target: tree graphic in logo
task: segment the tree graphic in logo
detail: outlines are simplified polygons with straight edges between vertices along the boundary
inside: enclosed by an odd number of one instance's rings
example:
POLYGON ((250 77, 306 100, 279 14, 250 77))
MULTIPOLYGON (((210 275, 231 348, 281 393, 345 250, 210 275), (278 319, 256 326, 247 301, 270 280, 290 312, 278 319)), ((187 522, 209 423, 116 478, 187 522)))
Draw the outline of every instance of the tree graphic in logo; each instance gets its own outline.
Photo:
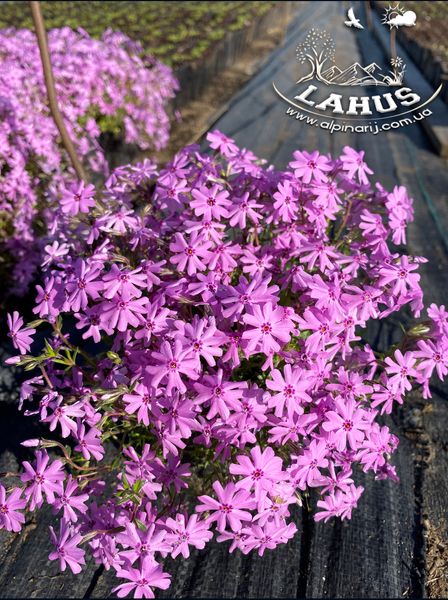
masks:
POLYGON ((300 79, 297 83, 305 82, 314 78, 327 83, 322 75, 322 70, 325 64, 329 61, 334 62, 335 52, 335 45, 334 41, 326 31, 314 28, 307 33, 303 42, 298 45, 296 49, 296 57, 302 65, 308 61, 311 65, 311 71, 306 75, 300 79))
POLYGON ((308 73, 295 82, 299 84, 311 80, 317 80, 327 85, 350 86, 399 86, 403 84, 404 75, 406 67, 401 58, 392 55, 390 63, 393 70, 389 70, 388 74, 382 72, 382 68, 374 62, 367 65, 362 65, 356 62, 342 69, 335 64, 335 43, 332 37, 324 30, 314 28, 309 31, 304 40, 296 47, 296 56, 300 64, 309 64, 311 68, 308 73))

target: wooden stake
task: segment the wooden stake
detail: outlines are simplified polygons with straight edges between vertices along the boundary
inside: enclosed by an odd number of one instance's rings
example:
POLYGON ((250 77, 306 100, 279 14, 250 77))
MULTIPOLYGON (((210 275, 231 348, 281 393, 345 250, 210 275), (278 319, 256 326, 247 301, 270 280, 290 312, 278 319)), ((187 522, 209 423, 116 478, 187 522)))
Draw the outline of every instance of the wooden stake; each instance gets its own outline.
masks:
POLYGON ((74 146, 65 126, 62 115, 59 108, 54 81, 46 31, 39 1, 31 0, 30 5, 34 26, 38 41, 46 88, 51 114, 58 129, 62 140, 63 145, 67 152, 73 167, 79 179, 87 182, 87 177, 81 162, 78 157, 74 146))

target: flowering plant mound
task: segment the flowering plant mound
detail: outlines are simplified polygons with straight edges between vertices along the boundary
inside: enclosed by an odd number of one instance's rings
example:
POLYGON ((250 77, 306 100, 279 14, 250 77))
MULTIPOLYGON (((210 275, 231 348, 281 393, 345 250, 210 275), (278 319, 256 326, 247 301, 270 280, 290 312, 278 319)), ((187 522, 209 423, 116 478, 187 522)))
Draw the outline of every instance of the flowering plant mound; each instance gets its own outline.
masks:
POLYGON ((447 346, 448 312, 432 304, 424 321, 413 325, 397 345, 380 354, 361 339, 368 320, 383 319, 407 304, 417 318, 424 308, 417 270, 423 259, 400 254, 392 247, 405 241, 405 225, 412 217, 412 203, 402 186, 389 193, 380 185, 371 186, 363 154, 346 147, 339 158, 297 151, 285 172, 273 169, 217 131, 207 135, 214 154, 202 155, 197 146, 186 147, 160 172, 151 162, 116 169, 96 198, 91 190, 84 206, 75 193, 66 199, 43 262, 45 277, 36 297, 36 320, 26 326, 17 312, 9 316, 10 337, 19 354, 9 361, 36 373, 22 385, 21 404, 53 432, 53 437, 23 441, 35 450, 34 460, 24 461, 19 483, 7 490, 1 486, 0 519, 4 529, 19 531, 27 513, 49 503, 60 522, 51 532, 51 560, 80 573, 88 550, 98 564, 114 569, 119 579, 118 596, 153 597, 153 588, 168 588, 170 577, 160 565, 166 555, 188 557, 192 546, 201 549, 215 536, 233 550, 264 552, 290 540, 297 532, 291 508, 307 495, 314 503, 315 520, 350 517, 364 490, 356 481, 360 469, 378 479, 399 479, 389 461, 399 442, 382 420, 415 384, 428 396, 432 372, 443 378, 448 370, 447 346), (41 341, 32 341, 37 329, 42 329, 41 341))
MULTIPOLYGON (((64 121, 78 153, 92 170, 107 175, 107 161, 99 140, 102 132, 121 133, 126 142, 136 144, 142 149, 165 147, 168 140, 169 128, 167 104, 179 87, 170 68, 149 57, 143 59, 141 47, 121 33, 109 31, 104 33, 101 40, 95 40, 82 30, 76 32, 66 27, 49 31, 49 49, 53 66, 57 95, 64 121)), ((8 29, 0 31, 0 241, 5 242, 15 260, 23 256, 14 275, 17 291, 26 286, 40 256, 30 256, 27 248, 35 246, 37 233, 42 229, 43 209, 51 195, 59 195, 65 188, 64 184, 67 173, 73 175, 65 153, 62 149, 57 129, 49 110, 39 50, 34 32, 27 30, 8 29)))

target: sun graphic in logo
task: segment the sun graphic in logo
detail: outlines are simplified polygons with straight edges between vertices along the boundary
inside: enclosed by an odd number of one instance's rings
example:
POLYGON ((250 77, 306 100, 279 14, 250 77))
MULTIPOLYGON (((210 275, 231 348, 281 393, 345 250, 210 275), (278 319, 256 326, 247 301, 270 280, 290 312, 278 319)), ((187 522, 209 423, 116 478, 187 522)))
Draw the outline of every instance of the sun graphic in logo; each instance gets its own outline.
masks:
POLYGON ((388 6, 383 13, 382 24, 388 25, 391 30, 394 28, 398 29, 399 27, 404 26, 408 27, 415 26, 416 22, 416 12, 409 10, 404 10, 398 2, 397 4, 388 6))

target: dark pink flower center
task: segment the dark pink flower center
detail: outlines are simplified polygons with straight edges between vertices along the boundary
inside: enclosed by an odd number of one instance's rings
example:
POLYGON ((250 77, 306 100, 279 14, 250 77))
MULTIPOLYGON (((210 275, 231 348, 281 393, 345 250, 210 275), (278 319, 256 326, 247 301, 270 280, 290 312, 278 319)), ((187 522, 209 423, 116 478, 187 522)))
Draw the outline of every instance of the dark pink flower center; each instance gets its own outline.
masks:
POLYGON ((269 323, 265 323, 261 325, 261 330, 263 334, 268 334, 272 332, 272 327, 269 323))
POLYGON ((343 423, 342 428, 346 431, 351 431, 353 427, 353 423, 351 420, 347 420, 343 423))
POLYGON ((260 469, 255 469, 252 474, 252 478, 256 480, 257 480, 263 477, 263 471, 260 469))

